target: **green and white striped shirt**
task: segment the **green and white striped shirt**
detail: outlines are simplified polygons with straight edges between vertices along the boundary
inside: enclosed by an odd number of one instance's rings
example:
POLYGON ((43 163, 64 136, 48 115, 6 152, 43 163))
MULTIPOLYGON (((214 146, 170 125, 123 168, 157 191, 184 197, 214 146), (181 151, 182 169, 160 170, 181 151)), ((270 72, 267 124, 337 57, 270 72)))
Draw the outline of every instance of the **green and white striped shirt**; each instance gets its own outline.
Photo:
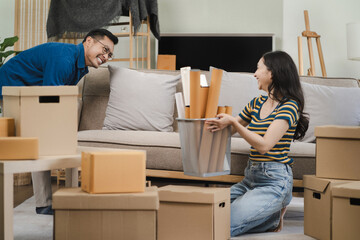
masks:
POLYGON ((267 100, 268 96, 259 96, 250 101, 244 109, 239 115, 243 120, 249 123, 248 129, 260 135, 260 136, 264 136, 268 128, 273 121, 277 119, 284 119, 289 123, 289 128, 276 145, 265 154, 260 154, 255 148, 251 147, 250 160, 257 161, 274 161, 288 164, 292 165, 294 160, 288 157, 288 153, 290 149, 290 144, 293 139, 299 118, 298 105, 294 100, 289 100, 283 103, 278 105, 270 115, 263 119, 260 118, 260 111, 265 101, 267 100))

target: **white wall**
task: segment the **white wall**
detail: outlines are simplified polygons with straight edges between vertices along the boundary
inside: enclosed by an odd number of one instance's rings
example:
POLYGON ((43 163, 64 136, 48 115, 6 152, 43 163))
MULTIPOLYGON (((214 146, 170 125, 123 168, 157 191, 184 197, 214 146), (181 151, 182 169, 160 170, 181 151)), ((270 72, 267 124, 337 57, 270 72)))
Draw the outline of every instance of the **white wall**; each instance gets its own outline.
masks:
POLYGON ((276 41, 275 48, 281 48, 282 26, 282 13, 283 15, 282 4, 283 0, 193 0, 158 0, 159 15, 160 27, 161 33, 271 33, 275 34, 276 41))
POLYGON ((14 36, 14 22, 15 8, 15 4, 13 0, 0 0, 0 38, 3 40, 5 38, 14 36))
MULTIPOLYGON (((360 78, 360 61, 355 61, 347 60, 346 31, 346 23, 360 21, 360 0, 300 0, 284 0, 283 13, 284 18, 283 25, 283 50, 288 52, 293 58, 298 65, 297 36, 301 36, 301 32, 305 30, 304 16, 303 11, 308 10, 309 14, 310 30, 315 32, 321 36, 320 38, 327 75, 331 77, 349 77, 360 78)), ((308 48, 306 42, 306 38, 302 38, 303 45, 304 71, 305 74, 310 65, 309 60, 308 48)), ((312 42, 314 53, 316 75, 321 76, 321 70, 315 40, 312 42)))

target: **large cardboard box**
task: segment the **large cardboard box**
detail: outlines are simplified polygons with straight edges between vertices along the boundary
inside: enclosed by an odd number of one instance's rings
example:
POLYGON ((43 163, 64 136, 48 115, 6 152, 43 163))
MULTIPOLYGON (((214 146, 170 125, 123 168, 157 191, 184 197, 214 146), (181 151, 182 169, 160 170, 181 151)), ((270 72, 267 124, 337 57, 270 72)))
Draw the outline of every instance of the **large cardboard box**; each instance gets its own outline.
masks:
POLYGON ((316 177, 344 179, 360 180, 360 126, 356 127, 344 126, 323 126, 315 128, 316 144, 316 177))
POLYGON ((333 240, 345 240, 360 239, 360 182, 358 181, 354 182, 335 186, 333 189, 333 229, 332 227, 333 240))
POLYGON ((313 175, 303 175, 304 191, 304 233, 309 236, 313 237, 317 239, 331 239, 332 219, 332 190, 334 186, 350 182, 351 181, 330 179, 318 178, 313 175))
POLYGON ((78 90, 77 86, 32 86, 30 87, 3 87, 3 95, 4 117, 15 118, 15 124, 16 136, 27 137, 39 137, 39 155, 53 155, 76 154, 77 144, 77 102, 78 90))
POLYGON ((38 155, 39 150, 38 145, 38 139, 36 138, 13 137, 12 137, 0 137, 0 160, 29 160, 37 159, 39 154, 38 155))
POLYGON ((53 197, 54 221, 54 237, 58 240, 77 240, 81 239, 92 240, 127 240, 131 239, 152 240, 156 240, 157 211, 159 208, 159 199, 156 187, 146 188, 145 192, 141 193, 113 194, 91 194, 84 192, 79 188, 63 188, 54 193, 53 197))
POLYGON ((5 137, 14 136, 15 134, 15 123, 14 118, 10 118, 0 117, 0 137, 5 137))
POLYGON ((159 189, 160 206, 158 216, 158 240, 182 240, 186 239, 207 240, 222 240, 230 238, 230 188, 214 188, 183 186, 177 186, 169 185, 159 189))
POLYGON ((118 150, 120 151, 104 152, 82 152, 82 161, 81 165, 82 173, 82 177, 81 186, 82 190, 91 193, 121 193, 144 192, 146 180, 146 152, 137 150, 118 150))

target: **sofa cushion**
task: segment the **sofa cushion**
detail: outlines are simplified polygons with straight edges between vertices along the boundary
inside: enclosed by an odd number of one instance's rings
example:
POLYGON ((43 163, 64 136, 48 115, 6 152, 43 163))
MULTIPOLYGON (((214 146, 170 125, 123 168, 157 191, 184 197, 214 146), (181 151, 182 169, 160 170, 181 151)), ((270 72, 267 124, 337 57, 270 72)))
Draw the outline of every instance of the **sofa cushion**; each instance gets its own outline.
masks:
POLYGON ((314 130, 316 126, 327 125, 360 126, 360 88, 324 86, 302 82, 303 92, 304 90, 305 103, 304 112, 309 113, 309 127, 302 142, 315 142, 314 130))
POLYGON ((104 129, 111 130, 119 129, 124 130, 162 131, 173 131, 172 125, 173 123, 174 105, 176 88, 180 75, 177 76, 162 74, 138 72, 138 71, 120 67, 109 66, 110 74, 110 94, 104 122, 104 129))
POLYGON ((181 171, 182 169, 181 151, 180 146, 180 141, 178 133, 172 132, 144 131, 105 130, 87 130, 78 132, 78 142, 79 146, 101 147, 110 148, 145 150, 147 159, 146 164, 146 168, 150 169, 167 170, 172 170, 181 171))

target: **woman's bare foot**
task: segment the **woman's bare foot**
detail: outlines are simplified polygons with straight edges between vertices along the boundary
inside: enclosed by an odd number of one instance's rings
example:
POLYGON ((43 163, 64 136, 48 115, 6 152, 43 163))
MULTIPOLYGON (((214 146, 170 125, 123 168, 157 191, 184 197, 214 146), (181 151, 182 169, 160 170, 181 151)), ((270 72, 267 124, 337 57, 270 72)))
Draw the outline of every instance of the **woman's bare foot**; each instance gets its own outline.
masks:
POLYGON ((279 225, 274 229, 269 230, 269 232, 280 232, 282 230, 283 226, 283 219, 287 209, 286 207, 285 207, 281 209, 280 218, 279 225))

